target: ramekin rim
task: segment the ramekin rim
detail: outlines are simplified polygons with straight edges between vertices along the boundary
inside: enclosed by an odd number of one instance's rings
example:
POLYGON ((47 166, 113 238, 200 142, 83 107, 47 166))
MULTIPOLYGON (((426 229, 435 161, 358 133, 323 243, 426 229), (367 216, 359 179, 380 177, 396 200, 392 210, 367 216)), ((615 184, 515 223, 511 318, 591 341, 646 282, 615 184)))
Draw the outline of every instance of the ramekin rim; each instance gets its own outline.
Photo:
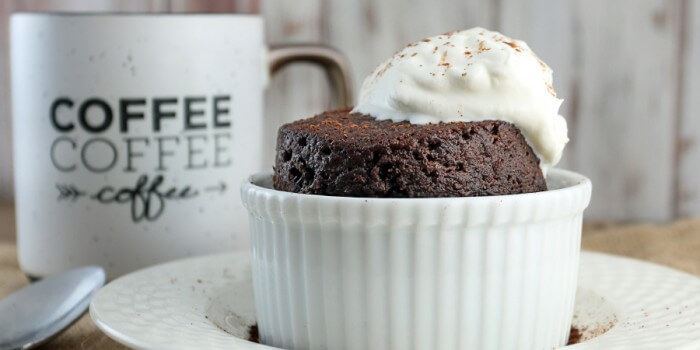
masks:
POLYGON ((286 196, 293 198, 304 198, 322 201, 329 200, 344 200, 348 202, 375 202, 377 203, 395 201, 400 201, 405 203, 418 202, 432 202, 439 201, 443 202, 447 201, 454 202, 496 202, 535 199, 543 197, 560 196, 583 191, 587 188, 592 188, 592 184, 589 178, 579 173, 569 170, 554 168, 549 170, 548 175, 564 176, 572 179, 573 184, 562 188, 537 192, 489 196, 453 197, 423 197, 413 198, 391 197, 362 197, 338 196, 298 193, 279 190, 273 188, 269 188, 258 184, 261 179, 271 177, 272 173, 268 171, 255 173, 247 177, 241 185, 241 190, 250 189, 271 194, 286 196))

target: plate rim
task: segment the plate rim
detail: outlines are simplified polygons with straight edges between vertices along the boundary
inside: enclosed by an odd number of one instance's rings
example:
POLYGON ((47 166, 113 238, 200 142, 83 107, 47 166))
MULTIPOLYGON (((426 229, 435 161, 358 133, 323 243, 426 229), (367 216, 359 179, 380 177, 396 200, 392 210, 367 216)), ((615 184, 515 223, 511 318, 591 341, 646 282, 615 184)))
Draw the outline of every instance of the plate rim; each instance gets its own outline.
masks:
MULTIPOLYGON (((250 257, 250 252, 246 250, 223 252, 174 260, 140 269, 119 277, 105 285, 91 300, 89 311, 90 318, 100 331, 104 332, 111 339, 123 345, 138 349, 152 349, 159 348, 164 344, 155 344, 127 334, 113 327, 101 317, 95 302, 101 293, 112 285, 118 285, 120 280, 163 269, 181 264, 218 259, 235 256, 250 257)), ((600 252, 585 250, 581 250, 581 257, 585 256, 622 261, 646 268, 660 268, 689 279, 700 280, 698 276, 657 263, 630 257, 600 252)), ((280 349, 271 346, 254 342, 234 336, 225 331, 209 320, 211 327, 222 334, 235 339, 251 349, 280 349)), ((699 340, 682 345, 679 349, 689 349, 700 348, 700 338, 699 340)), ((566 345, 557 349, 572 349, 584 343, 566 345)))

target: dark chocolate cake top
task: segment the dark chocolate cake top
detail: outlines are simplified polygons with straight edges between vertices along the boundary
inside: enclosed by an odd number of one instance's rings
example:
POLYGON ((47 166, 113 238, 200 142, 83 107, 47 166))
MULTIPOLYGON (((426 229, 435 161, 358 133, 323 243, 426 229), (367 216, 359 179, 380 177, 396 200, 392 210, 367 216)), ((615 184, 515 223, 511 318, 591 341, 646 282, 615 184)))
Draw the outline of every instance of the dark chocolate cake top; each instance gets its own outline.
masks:
POLYGON ((404 122, 380 121, 368 115, 352 113, 345 109, 325 113, 306 119, 283 125, 279 130, 275 165, 274 184, 277 189, 294 192, 330 195, 369 197, 437 197, 494 195, 532 192, 546 190, 546 185, 536 157, 518 129, 510 123, 498 121, 437 123, 420 125, 404 122))

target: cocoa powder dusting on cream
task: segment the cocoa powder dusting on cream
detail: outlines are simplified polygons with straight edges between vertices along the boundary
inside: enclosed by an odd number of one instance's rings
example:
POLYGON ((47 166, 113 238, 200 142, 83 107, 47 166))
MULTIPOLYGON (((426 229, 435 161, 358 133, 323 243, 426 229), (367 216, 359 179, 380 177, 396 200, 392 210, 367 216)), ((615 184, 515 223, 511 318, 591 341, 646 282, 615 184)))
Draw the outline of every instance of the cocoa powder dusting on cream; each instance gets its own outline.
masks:
POLYGON ((381 77, 385 72, 393 66, 391 62, 389 62, 379 71, 378 71, 376 75, 377 77, 381 77))
POLYGON ((512 41, 504 41, 504 43, 508 45, 514 49, 514 50, 518 52, 522 52, 522 51, 521 47, 517 45, 518 44, 512 41))
POLYGON ((486 47, 486 43, 484 41, 480 40, 479 42, 478 51, 479 53, 490 50, 491 49, 486 47))

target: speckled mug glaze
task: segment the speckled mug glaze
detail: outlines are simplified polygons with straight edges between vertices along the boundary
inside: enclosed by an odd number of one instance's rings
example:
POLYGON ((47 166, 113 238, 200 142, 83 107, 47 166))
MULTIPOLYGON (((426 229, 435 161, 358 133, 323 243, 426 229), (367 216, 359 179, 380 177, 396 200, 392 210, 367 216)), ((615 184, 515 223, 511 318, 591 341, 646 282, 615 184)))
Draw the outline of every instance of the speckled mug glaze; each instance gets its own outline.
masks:
POLYGON ((25 274, 38 278, 83 265, 101 265, 110 279, 153 264, 184 257, 233 250, 246 250, 249 245, 246 214, 239 197, 238 184, 252 173, 266 168, 266 149, 272 146, 263 111, 263 98, 269 75, 294 62, 315 63, 328 72, 337 103, 342 106, 351 100, 348 64, 342 54, 324 45, 265 45, 263 16, 243 14, 67 13, 14 13, 11 17, 11 65, 18 261, 25 274))
POLYGON ((578 271, 582 214, 590 200, 591 182, 583 176, 569 171, 554 169, 548 173, 548 192, 486 197, 437 198, 359 198, 310 195, 272 190, 270 174, 253 175, 241 188, 241 197, 249 213, 251 230, 253 283, 261 341, 269 345, 294 349, 550 349, 565 344, 571 324, 578 271))

